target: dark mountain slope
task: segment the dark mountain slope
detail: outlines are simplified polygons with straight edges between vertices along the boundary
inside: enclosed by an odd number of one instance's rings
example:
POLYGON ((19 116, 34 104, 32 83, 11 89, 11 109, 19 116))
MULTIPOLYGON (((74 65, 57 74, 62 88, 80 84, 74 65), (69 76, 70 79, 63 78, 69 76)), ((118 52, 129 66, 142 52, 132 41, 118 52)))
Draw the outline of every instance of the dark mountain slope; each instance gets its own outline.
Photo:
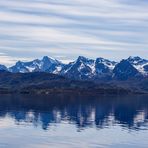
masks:
POLYGON ((132 66, 132 65, 129 61, 125 60, 122 60, 121 62, 116 65, 113 71, 114 75, 113 74, 113 78, 120 80, 126 80, 130 78, 134 77, 139 74, 138 70, 132 66))
POLYGON ((128 90, 130 89, 125 89, 121 87, 118 87, 106 84, 97 84, 93 82, 89 81, 78 81, 65 78, 65 77, 53 74, 45 73, 41 72, 23 73, 12 73, 4 71, 0 72, 0 93, 47 93, 45 94, 54 93, 61 93, 65 92, 76 93, 83 93, 88 94, 86 93, 97 94, 111 94, 123 93, 125 94, 130 93, 132 92, 128 90))

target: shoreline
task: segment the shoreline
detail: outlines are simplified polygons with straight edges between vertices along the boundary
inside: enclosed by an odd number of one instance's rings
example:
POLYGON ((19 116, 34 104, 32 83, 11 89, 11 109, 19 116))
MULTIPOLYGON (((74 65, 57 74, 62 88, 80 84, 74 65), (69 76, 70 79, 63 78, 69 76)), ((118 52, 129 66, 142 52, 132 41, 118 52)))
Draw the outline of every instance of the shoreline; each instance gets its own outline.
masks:
POLYGON ((4 89, 0 89, 0 95, 3 94, 37 94, 41 95, 44 94, 42 95, 58 94, 74 94, 91 95, 147 95, 148 93, 148 92, 140 91, 135 91, 127 89, 105 89, 101 88, 97 89, 59 89, 61 88, 53 89, 31 89, 30 87, 30 90, 25 89, 19 90, 11 90, 7 89, 7 90, 3 88, 4 89))

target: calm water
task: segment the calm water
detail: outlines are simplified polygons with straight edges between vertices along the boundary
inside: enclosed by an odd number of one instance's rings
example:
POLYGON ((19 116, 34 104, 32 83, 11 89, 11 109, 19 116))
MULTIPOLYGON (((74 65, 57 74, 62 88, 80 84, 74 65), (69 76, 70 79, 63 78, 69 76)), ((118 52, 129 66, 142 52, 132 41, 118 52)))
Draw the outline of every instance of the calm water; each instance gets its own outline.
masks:
POLYGON ((108 147, 115 148, 148 148, 148 96, 101 96, 97 97, 93 96, 78 96, 74 95, 70 96, 65 95, 57 96, 18 96, 0 95, 0 148, 60 148, 79 148, 77 147, 84 148, 90 147, 95 148, 104 148, 108 147))

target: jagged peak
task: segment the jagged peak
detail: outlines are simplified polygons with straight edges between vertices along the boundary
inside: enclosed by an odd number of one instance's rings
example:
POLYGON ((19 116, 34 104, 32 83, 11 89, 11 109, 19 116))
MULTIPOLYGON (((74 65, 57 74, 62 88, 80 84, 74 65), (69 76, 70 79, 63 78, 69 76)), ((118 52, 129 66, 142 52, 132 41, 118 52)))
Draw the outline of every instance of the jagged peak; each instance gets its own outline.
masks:
POLYGON ((42 60, 45 61, 46 61, 49 60, 47 61, 52 60, 56 60, 47 56, 43 56, 42 60))
POLYGON ((16 66, 21 66, 25 63, 23 62, 19 60, 19 61, 16 62, 16 66))
POLYGON ((96 62, 103 62, 105 61, 112 62, 107 59, 101 57, 97 57, 99 58, 96 58, 96 62))
POLYGON ((3 70, 7 70, 7 67, 4 65, 0 64, 0 70, 2 71, 3 70))
POLYGON ((45 55, 42 59, 42 61, 47 62, 45 61, 53 63, 62 64, 62 62, 54 58, 46 56, 45 55))
POLYGON ((141 57, 137 56, 131 56, 127 59, 130 60, 137 60, 135 61, 139 60, 143 60, 141 57))
POLYGON ((133 61, 147 61, 148 63, 148 60, 145 59, 138 56, 131 56, 126 60, 133 61))
POLYGON ((86 60, 89 59, 83 56, 80 56, 76 59, 79 60, 86 60))
POLYGON ((35 59, 35 60, 32 61, 34 62, 40 62, 40 60, 39 59, 35 59))
POLYGON ((4 65, 0 64, 0 67, 7 67, 4 65))
POLYGON ((123 59, 117 64, 123 63, 127 63, 131 64, 128 59, 123 59))
POLYGON ((76 61, 86 62, 89 61, 94 61, 94 60, 83 56, 79 56, 76 61))
POLYGON ((95 59, 97 60, 95 61, 100 62, 105 62, 118 63, 116 62, 105 58, 99 57, 95 59))
POLYGON ((148 60, 142 58, 138 56, 133 57, 135 56, 130 56, 127 60, 134 65, 138 65, 138 64, 142 65, 146 63, 148 63, 148 60))

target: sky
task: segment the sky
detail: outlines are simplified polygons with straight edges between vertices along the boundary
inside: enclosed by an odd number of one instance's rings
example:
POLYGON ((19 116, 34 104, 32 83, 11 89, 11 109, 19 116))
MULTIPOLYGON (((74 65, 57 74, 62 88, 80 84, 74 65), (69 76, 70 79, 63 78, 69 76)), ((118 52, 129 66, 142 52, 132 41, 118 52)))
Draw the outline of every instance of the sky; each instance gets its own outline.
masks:
POLYGON ((0 3, 0 63, 10 66, 19 60, 24 61, 29 61, 33 59, 40 58, 45 55, 51 57, 58 59, 66 63, 75 59, 80 55, 90 58, 104 57, 113 60, 119 61, 124 58, 128 58, 130 56, 140 56, 148 59, 148 0, 1 0, 0 3))

